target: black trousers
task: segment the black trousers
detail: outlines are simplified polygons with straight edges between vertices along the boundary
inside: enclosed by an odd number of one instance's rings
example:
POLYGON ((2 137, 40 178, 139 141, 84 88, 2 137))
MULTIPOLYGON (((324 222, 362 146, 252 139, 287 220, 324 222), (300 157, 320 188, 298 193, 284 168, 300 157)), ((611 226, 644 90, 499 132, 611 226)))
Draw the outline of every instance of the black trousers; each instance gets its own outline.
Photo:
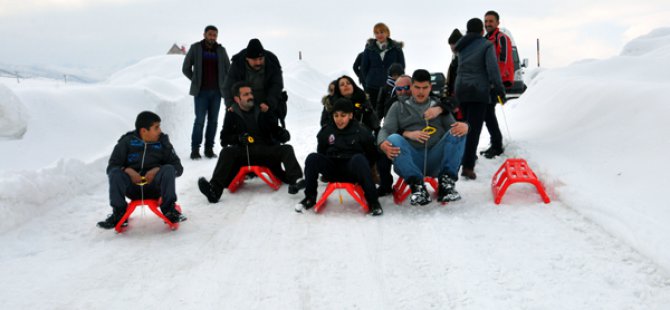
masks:
POLYGON ((362 187, 367 203, 378 202, 378 198, 369 163, 366 157, 362 154, 356 154, 350 159, 333 159, 318 153, 311 153, 307 158, 305 164, 305 180, 306 184, 305 193, 306 196, 316 198, 317 194, 318 178, 319 173, 332 182, 347 182, 359 184, 362 187))
POLYGON ((108 175, 110 187, 109 189, 110 203, 115 212, 125 213, 127 207, 127 203, 125 197, 135 200, 140 199, 153 199, 162 198, 161 210, 164 214, 174 210, 174 204, 177 200, 175 183, 176 175, 176 169, 170 164, 161 166, 152 183, 142 186, 132 183, 130 176, 120 169, 114 169, 110 171, 108 175))
POLYGON ((498 149, 502 149, 503 142, 502 140, 503 138, 500 130, 498 121, 496 116, 495 109, 496 104, 487 104, 485 118, 485 124, 490 136, 490 143, 492 147, 498 149))
POLYGON ((379 188, 391 189, 393 185, 393 177, 391 173, 392 165, 392 161, 381 151, 377 160, 377 169, 379 174, 380 180, 379 188))
POLYGON ((247 147, 243 146, 232 146, 224 147, 221 151, 210 182, 216 194, 221 195, 224 189, 227 188, 242 167, 247 165, 268 167, 276 177, 285 183, 290 184, 294 183, 303 176, 302 170, 297 160, 291 145, 272 145, 250 144, 248 147, 248 158, 247 155, 247 147), (282 163, 285 169, 282 169, 282 163))
POLYGON ((476 152, 487 108, 492 104, 480 102, 461 102, 461 108, 464 114, 464 118, 469 125, 464 153, 463 155, 462 166, 469 169, 474 169, 476 158, 476 152))

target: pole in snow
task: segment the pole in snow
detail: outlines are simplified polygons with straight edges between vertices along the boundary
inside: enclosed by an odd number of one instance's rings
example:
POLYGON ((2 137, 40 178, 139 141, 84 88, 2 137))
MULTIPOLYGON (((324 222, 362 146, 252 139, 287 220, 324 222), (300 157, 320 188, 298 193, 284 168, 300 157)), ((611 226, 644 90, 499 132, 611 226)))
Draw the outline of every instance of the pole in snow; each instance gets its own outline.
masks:
POLYGON ((540 41, 538 37, 537 40, 537 67, 540 67, 540 41))
POLYGON ((302 60, 302 53, 303 52, 299 51, 299 60, 302 60))

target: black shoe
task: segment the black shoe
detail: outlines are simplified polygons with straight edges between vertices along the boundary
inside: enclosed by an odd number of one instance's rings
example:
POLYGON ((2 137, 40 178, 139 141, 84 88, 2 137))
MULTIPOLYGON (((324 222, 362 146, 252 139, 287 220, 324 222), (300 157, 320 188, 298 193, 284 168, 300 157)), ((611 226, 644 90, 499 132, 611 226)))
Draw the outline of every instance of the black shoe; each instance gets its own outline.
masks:
POLYGON ((295 207, 295 211, 300 213, 313 207, 316 203, 316 198, 314 197, 305 197, 303 200, 298 203, 295 207))
POLYGON ((461 176, 465 177, 467 179, 471 180, 475 180, 477 176, 473 169, 463 167, 462 169, 461 176))
POLYGON ((202 158, 200 154, 198 149, 194 149, 194 151, 193 149, 190 155, 190 158, 193 160, 197 160, 202 158))
POLYGON ((217 203, 219 199, 219 196, 215 193, 213 188, 211 184, 203 177, 202 177, 198 179, 198 185, 199 189, 203 195, 205 195, 210 203, 217 203))
POLYGON ((486 150, 479 153, 488 159, 491 159, 502 154, 504 151, 504 149, 491 146, 486 150))
POLYGON ((385 187, 379 186, 377 189, 377 193, 378 197, 382 197, 393 193, 393 189, 390 187, 385 187))
POLYGON ((417 184, 410 184, 411 191, 410 200, 410 204, 415 206, 419 205, 423 206, 431 202, 432 200, 424 184, 422 182, 417 184))
POLYGON ((369 210, 371 215, 376 216, 382 215, 383 213, 382 207, 378 201, 376 201, 369 204, 369 210))
POLYGON ((461 195, 456 191, 455 186, 455 181, 445 174, 439 178, 438 193, 438 202, 445 202, 456 201, 461 199, 461 195))
MULTIPOLYGON (((106 229, 111 229, 115 227, 121 219, 123 217, 123 213, 114 212, 114 213, 108 215, 108 217, 103 221, 98 222, 97 225, 99 228, 106 229)), ((127 226, 127 221, 126 221, 123 226, 127 226)))
POLYGON ((187 220, 187 218, 176 210, 172 210, 164 214, 164 215, 172 224, 182 222, 187 220))
POLYGON ((296 194, 301 190, 305 188, 306 184, 305 185, 305 180, 301 178, 294 183, 289 185, 288 189, 288 193, 291 194, 296 194))
POLYGON ((210 158, 215 158, 218 156, 214 153, 213 148, 206 148, 204 153, 205 157, 210 158))

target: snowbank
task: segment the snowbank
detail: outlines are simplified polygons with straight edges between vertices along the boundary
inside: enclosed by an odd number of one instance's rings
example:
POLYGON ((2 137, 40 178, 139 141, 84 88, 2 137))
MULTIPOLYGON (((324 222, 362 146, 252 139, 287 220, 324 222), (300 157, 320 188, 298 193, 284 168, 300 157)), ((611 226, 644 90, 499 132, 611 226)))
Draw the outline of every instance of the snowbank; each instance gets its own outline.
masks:
POLYGON ((2 84, 0 84, 0 139, 21 139, 27 129, 27 116, 22 102, 9 88, 2 84))
POLYGON ((505 106, 514 146, 519 147, 518 155, 529 159, 532 165, 549 184, 558 184, 555 189, 559 199, 602 226, 611 233, 621 238, 670 271, 670 248, 664 245, 670 243, 670 229, 667 225, 670 215, 663 187, 670 167, 667 156, 670 139, 665 133, 670 132, 670 124, 662 119, 670 113, 670 107, 667 103, 667 91, 670 86, 670 37, 670 28, 660 29, 630 42, 619 57, 577 63, 565 68, 540 72, 533 80, 533 86, 517 101, 505 106))

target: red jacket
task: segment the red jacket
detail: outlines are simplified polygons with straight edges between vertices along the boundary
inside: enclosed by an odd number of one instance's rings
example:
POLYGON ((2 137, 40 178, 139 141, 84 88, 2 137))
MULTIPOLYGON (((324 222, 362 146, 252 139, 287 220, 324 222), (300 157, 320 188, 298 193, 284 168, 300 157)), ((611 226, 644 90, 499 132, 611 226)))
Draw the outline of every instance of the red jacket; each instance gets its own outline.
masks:
POLYGON ((487 39, 494 44, 496 52, 497 60, 502 80, 506 87, 511 87, 514 81, 514 65, 511 39, 505 34, 501 32, 497 28, 491 33, 487 34, 487 39))

